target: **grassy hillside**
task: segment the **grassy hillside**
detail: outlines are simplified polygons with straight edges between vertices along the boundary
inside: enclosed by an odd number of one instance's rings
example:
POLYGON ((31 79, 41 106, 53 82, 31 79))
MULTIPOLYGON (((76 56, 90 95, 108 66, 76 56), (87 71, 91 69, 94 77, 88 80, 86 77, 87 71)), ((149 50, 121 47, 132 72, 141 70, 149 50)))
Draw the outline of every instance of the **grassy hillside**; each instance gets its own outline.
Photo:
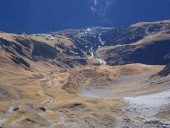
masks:
POLYGON ((107 32, 102 35, 102 39, 105 40, 106 44, 105 42, 106 47, 98 49, 98 54, 100 54, 100 57, 106 61, 108 65, 127 64, 132 63, 136 63, 153 64, 151 65, 158 64, 168 64, 170 61, 169 54, 170 44, 169 46, 170 38, 170 21, 162 21, 158 22, 140 23, 138 23, 126 28, 117 29, 107 32))

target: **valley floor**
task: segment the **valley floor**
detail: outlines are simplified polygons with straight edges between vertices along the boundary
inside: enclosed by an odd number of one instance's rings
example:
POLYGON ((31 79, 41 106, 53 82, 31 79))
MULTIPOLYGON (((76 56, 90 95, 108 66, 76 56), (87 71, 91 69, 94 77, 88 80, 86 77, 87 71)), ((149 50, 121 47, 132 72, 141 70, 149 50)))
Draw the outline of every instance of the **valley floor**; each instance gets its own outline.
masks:
POLYGON ((93 66, 90 66, 65 70, 53 67, 47 68, 41 68, 42 64, 36 71, 33 67, 32 71, 19 69, 0 68, 0 72, 1 76, 0 81, 0 123, 4 125, 5 128, 28 128, 32 127, 39 128, 140 128, 154 128, 158 127, 163 128, 169 128, 170 126, 170 76, 162 77, 154 75, 162 70, 163 66, 154 66, 139 64, 129 64, 131 65, 115 66, 110 66, 102 65, 97 67, 93 66), (17 69, 21 72, 16 72, 17 69), (72 92, 67 91, 72 89, 72 92))

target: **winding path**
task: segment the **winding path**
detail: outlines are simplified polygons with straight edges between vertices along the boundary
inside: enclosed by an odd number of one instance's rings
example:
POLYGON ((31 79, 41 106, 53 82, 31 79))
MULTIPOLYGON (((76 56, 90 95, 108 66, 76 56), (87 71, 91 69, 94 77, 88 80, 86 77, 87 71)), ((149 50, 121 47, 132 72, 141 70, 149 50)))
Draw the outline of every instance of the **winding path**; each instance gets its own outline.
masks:
POLYGON ((44 89, 44 94, 50 98, 43 106, 45 107, 49 107, 55 100, 55 97, 47 92, 54 87, 56 83, 55 82, 53 79, 49 78, 46 79, 50 81, 51 86, 44 89))

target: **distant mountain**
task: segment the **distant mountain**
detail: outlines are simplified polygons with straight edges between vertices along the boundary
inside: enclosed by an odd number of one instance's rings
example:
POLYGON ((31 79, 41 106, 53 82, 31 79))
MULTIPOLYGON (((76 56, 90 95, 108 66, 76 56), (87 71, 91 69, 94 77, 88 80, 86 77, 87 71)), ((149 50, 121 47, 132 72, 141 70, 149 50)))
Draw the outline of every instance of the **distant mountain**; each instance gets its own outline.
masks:
POLYGON ((17 0, 13 1, 9 0, 0 0, 0 30, 3 31, 13 32, 15 33, 19 32, 40 33, 52 31, 57 31, 61 29, 72 28, 80 28, 90 26, 124 26, 132 24, 141 21, 153 21, 157 20, 170 19, 170 16, 168 12, 170 12, 170 1, 168 0, 136 0, 56 0, 17 0))

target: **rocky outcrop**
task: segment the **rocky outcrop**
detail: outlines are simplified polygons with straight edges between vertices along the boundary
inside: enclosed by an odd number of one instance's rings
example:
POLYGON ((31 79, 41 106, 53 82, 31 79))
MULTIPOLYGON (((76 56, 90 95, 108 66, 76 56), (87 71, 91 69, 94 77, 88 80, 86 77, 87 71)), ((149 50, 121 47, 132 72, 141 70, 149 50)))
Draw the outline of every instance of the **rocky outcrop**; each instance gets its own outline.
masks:
POLYGON ((170 64, 166 65, 164 69, 160 72, 158 74, 159 76, 164 77, 168 76, 170 73, 170 64))

